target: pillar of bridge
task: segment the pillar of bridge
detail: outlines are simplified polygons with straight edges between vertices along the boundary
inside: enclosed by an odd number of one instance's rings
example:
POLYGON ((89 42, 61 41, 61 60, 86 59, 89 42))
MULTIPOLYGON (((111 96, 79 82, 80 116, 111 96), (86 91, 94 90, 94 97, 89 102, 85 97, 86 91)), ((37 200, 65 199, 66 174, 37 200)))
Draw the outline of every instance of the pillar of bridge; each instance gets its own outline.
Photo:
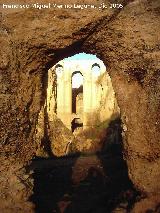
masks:
POLYGON ((67 128, 71 129, 72 107, 72 95, 71 82, 70 69, 69 67, 65 67, 65 69, 62 74, 61 76, 57 76, 57 114, 58 116, 66 126, 67 128))

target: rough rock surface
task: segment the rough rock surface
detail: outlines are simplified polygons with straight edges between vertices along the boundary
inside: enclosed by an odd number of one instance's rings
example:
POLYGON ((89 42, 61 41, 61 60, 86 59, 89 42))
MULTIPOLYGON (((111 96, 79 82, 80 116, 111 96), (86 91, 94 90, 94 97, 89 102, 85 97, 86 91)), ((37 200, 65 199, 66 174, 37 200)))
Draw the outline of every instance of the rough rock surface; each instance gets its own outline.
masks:
POLYGON ((159 194, 152 196, 148 198, 146 198, 136 203, 134 207, 131 212, 134 213, 152 212, 158 213, 159 211, 160 213, 160 205, 159 198, 159 194))
POLYGON ((0 177, 0 187, 0 210, 2 213, 6 213, 15 212, 23 213, 25 212, 30 213, 34 212, 34 206, 30 201, 29 203, 28 198, 32 195, 33 183, 32 177, 32 173, 26 173, 26 171, 22 163, 15 163, 15 160, 11 161, 11 159, 9 160, 5 157, 1 156, 0 158, 1 162, 0 177))
POLYGON ((41 157, 51 157, 55 156, 58 157, 66 155, 69 153, 70 143, 74 140, 74 136, 72 133, 63 123, 57 116, 55 113, 52 113, 52 119, 46 119, 46 117, 50 117, 47 115, 49 115, 46 111, 46 107, 42 107, 40 112, 38 116, 38 121, 36 127, 36 133, 35 137, 36 147, 36 156, 41 157))
POLYGON ((50 131, 49 136, 50 134, 51 147, 52 153, 56 156, 63 156, 68 154, 69 150, 69 146, 71 142, 72 140, 73 142, 74 137, 71 131, 65 127, 61 120, 56 118, 54 121, 50 122, 50 131))
POLYGON ((8 157, 11 156, 17 161, 27 162, 36 152, 36 146, 34 141, 35 135, 35 129, 39 112, 45 101, 45 83, 46 73, 49 68, 65 56, 69 56, 82 51, 90 53, 95 53, 101 58, 108 68, 121 112, 122 118, 124 125, 124 154, 127 162, 129 175, 133 183, 138 189, 147 193, 158 193, 160 190, 160 121, 160 56, 159 46, 160 42, 159 32, 160 26, 160 4, 159 0, 143 0, 127 1, 119 1, 124 5, 124 9, 90 10, 62 10, 56 9, 44 10, 32 9, 19 11, 12 13, 6 11, 2 11, 1 21, 0 38, 1 43, 0 60, 0 85, 1 89, 0 100, 1 131, 0 129, 1 143, 1 152, 8 157))

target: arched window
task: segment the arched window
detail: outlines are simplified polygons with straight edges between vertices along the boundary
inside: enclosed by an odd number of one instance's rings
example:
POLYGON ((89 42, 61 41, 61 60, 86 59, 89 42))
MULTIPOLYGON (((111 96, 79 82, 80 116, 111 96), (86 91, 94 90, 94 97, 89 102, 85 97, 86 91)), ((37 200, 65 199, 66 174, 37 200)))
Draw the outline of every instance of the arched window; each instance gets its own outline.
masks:
POLYGON ((83 86, 83 75, 80 73, 82 72, 76 71, 72 74, 72 88, 79 88, 82 84, 83 86))
POLYGON ((100 75, 100 65, 96 63, 92 65, 92 71, 94 76, 97 77, 100 75))
POLYGON ((55 71, 57 76, 60 77, 62 76, 63 72, 63 66, 59 64, 58 63, 55 67, 55 71))
POLYGON ((80 71, 75 71, 72 75, 71 84, 72 82, 72 113, 75 113, 82 114, 83 110, 83 76, 80 71))
POLYGON ((71 128, 73 133, 76 129, 80 130, 81 129, 82 131, 83 127, 83 123, 80 118, 74 118, 71 123, 71 128))

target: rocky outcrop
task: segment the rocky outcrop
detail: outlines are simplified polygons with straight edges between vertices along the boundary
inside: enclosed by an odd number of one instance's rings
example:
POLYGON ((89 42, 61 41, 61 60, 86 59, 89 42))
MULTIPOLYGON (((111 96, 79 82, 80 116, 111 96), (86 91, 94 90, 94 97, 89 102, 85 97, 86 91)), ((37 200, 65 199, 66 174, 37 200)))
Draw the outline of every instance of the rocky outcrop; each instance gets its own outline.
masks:
POLYGON ((24 162, 28 161, 36 152, 36 146, 34 140, 37 121, 39 112, 45 102, 45 95, 46 87, 45 83, 46 73, 49 68, 61 59, 67 56, 83 51, 90 53, 96 53, 103 61, 106 65, 111 78, 121 112, 122 120, 124 124, 124 154, 127 162, 129 175, 133 183, 138 189, 147 193, 160 192, 160 172, 159 168, 160 164, 160 116, 159 112, 160 104, 160 78, 159 25, 160 21, 159 14, 159 0, 149 1, 145 0, 139 1, 125 1, 120 1, 124 5, 123 9, 91 10, 66 10, 52 9, 43 11, 36 9, 30 9, 8 14, 2 13, 1 34, 1 55, 0 59, 1 103, 0 107, 1 123, 1 152, 8 156, 12 155, 14 159, 24 162))
POLYGON ((51 122, 50 121, 49 138, 51 142, 51 147, 50 145, 53 155, 58 156, 63 156, 68 154, 69 153, 70 145, 74 139, 74 137, 71 131, 65 127, 65 126, 60 119, 56 118, 55 119, 55 120, 51 122))
POLYGON ((141 213, 145 212, 150 211, 157 213, 160 211, 159 195, 160 194, 157 194, 148 198, 146 198, 136 203, 134 207, 131 212, 134 213, 141 213))
POLYGON ((38 117, 38 121, 36 127, 36 133, 35 137, 36 147, 36 156, 43 157, 51 157, 55 156, 57 157, 64 156, 68 154, 70 149, 70 145, 74 139, 74 135, 72 133, 63 123, 57 116, 56 114, 52 112, 51 117, 49 117, 49 113, 47 112, 46 107, 42 108, 38 117))
POLYGON ((12 162, 11 158, 9 161, 6 157, 2 156, 0 158, 1 162, 1 166, 0 173, 1 171, 0 180, 1 184, 0 191, 0 209, 2 213, 18 212, 22 213, 26 212, 31 213, 33 213, 35 208, 33 204, 29 202, 29 198, 33 193, 33 181, 32 172, 27 172, 23 164, 19 163, 20 162, 16 163, 15 162, 14 158, 12 162))

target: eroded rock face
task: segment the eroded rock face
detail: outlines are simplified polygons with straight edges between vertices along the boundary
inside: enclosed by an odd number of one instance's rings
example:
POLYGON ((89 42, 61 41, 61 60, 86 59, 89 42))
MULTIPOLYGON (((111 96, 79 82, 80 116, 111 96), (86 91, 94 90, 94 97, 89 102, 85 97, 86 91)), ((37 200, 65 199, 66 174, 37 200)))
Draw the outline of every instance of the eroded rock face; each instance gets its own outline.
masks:
POLYGON ((1 70, 1 103, 0 107, 1 115, 1 149, 4 154, 8 156, 12 155, 14 159, 26 162, 36 153, 36 146, 34 140, 38 115, 45 102, 45 83, 46 73, 49 68, 61 59, 65 57, 81 51, 98 54, 108 68, 121 112, 122 120, 124 124, 124 154, 127 162, 129 175, 132 181, 137 188, 148 193, 160 191, 160 170, 158 169, 160 165, 160 115, 159 111, 160 105, 160 57, 159 46, 160 41, 159 34, 160 25, 159 10, 160 5, 159 0, 151 1, 144 0, 142 1, 124 1, 124 8, 121 10, 90 10, 86 12, 85 10, 62 10, 54 9, 43 11, 35 10, 31 9, 6 15, 2 14, 1 43, 1 60, 0 64, 1 70))
POLYGON ((156 195, 149 197, 151 198, 146 198, 143 200, 139 202, 137 202, 137 203, 134 207, 131 212, 134 213, 139 213, 143 212, 152 211, 156 213, 158 213, 160 209, 159 200, 159 194, 154 194, 156 195))
POLYGON ((51 142, 51 148, 53 155, 58 156, 63 156, 68 154, 69 150, 69 146, 72 141, 73 141, 74 137, 71 131, 65 127, 65 126, 60 119, 58 119, 55 115, 55 117, 54 121, 50 122, 49 138, 51 142))
POLYGON ((9 161, 6 157, 1 156, 0 158, 1 162, 1 171, 0 180, 1 184, 0 191, 0 209, 2 213, 19 212, 21 213, 26 212, 30 213, 34 212, 34 208, 35 208, 33 204, 29 202, 29 198, 33 193, 32 188, 33 190, 33 184, 32 173, 30 172, 26 173, 26 168, 25 170, 24 165, 18 162, 16 164, 15 160, 11 161, 11 157, 9 161))

